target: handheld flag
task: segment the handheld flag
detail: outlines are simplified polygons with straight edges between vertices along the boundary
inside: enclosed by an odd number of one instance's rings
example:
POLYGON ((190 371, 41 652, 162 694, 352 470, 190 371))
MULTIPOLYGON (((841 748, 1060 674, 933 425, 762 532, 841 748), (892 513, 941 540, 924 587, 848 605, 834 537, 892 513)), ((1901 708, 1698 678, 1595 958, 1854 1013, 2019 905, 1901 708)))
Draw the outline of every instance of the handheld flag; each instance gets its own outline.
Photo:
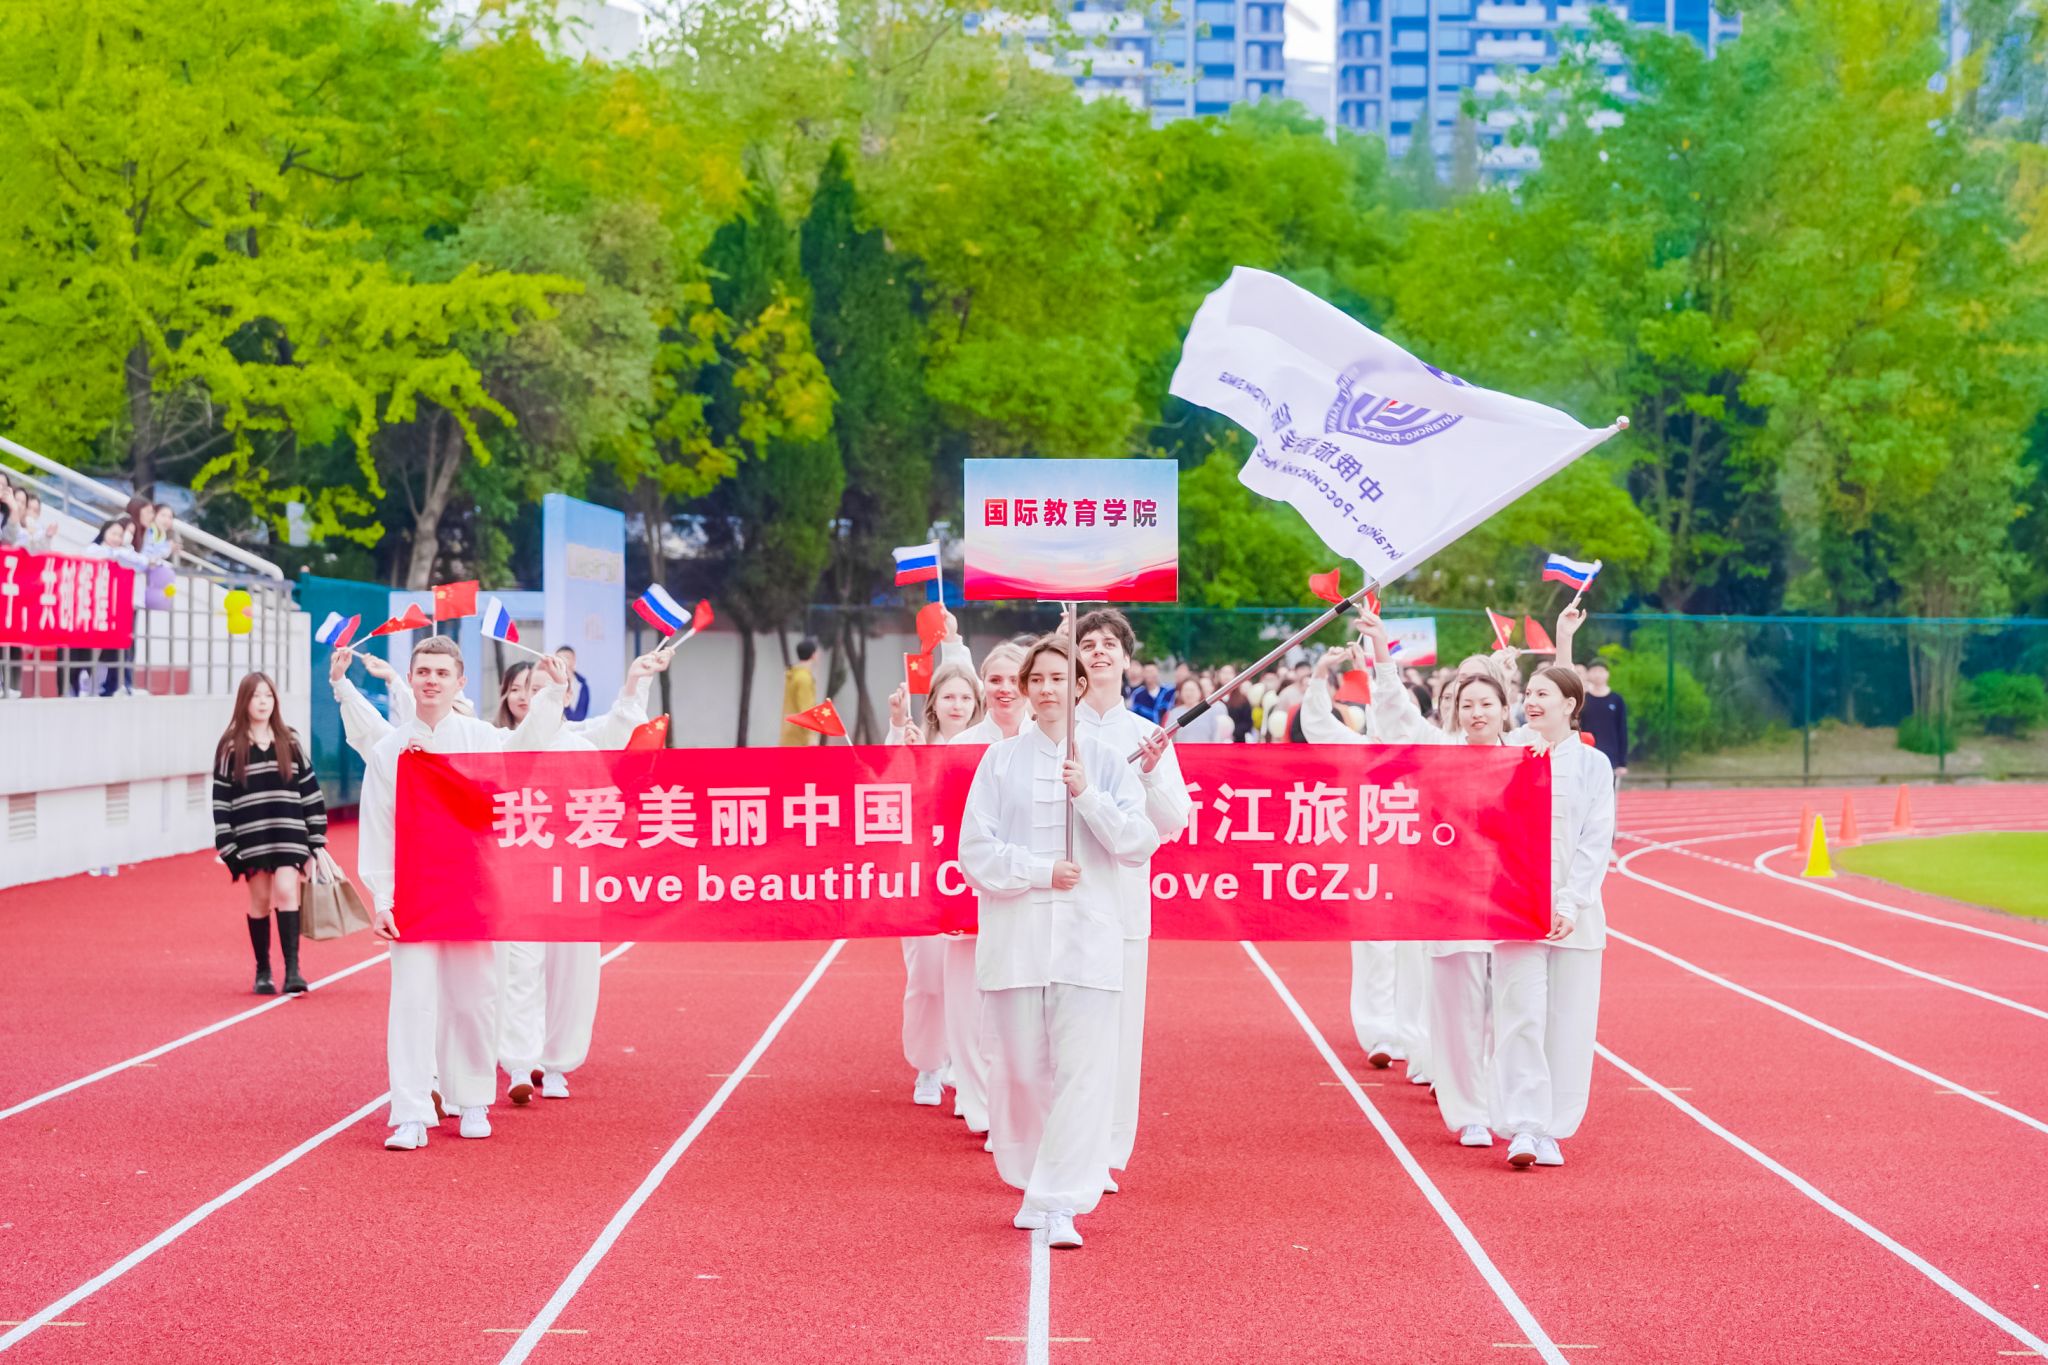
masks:
POLYGON ((1373 582, 1394 581, 1621 429, 1627 422, 1592 430, 1558 409, 1473 385, 1419 359, 1313 294, 1275 274, 1241 267, 1203 302, 1190 327, 1170 389, 1174 395, 1228 417, 1259 441, 1239 479, 1256 493, 1294 506, 1332 551, 1359 564, 1373 582))
POLYGON ((434 618, 436 622, 466 618, 476 614, 479 582, 474 580, 437 585, 433 588, 434 618))
POLYGON ((1556 646, 1539 623, 1532 617, 1524 617, 1524 631, 1528 651, 1536 653, 1556 653, 1556 646))
POLYGON ((360 615, 353 615, 345 619, 337 612, 330 612, 314 635, 315 642, 337 648, 345 648, 352 638, 361 621, 360 615))
POLYGON ((709 599, 701 599, 693 610, 690 625, 690 633, 695 634, 709 628, 715 617, 714 609, 709 599))
POLYGON ((809 710, 784 717, 787 723, 828 736, 845 738, 846 732, 832 701, 828 699, 809 710))
POLYGON ((920 609, 916 618, 916 628, 922 652, 929 654, 935 650, 945 633, 945 609, 942 603, 933 602, 920 609))
POLYGON ((688 618, 680 606, 663 586, 656 584, 651 586, 632 603, 632 610, 663 636, 673 635, 684 629, 688 618))
POLYGON ((634 728, 625 746, 626 751, 645 750, 665 749, 670 717, 666 713, 634 728))
POLYGON ((484 635, 489 638, 512 644, 519 644, 519 633, 509 611, 498 597, 492 596, 486 603, 481 615, 481 625, 484 635))
POLYGON ((1542 575, 1542 581, 1564 583, 1578 593, 1583 593, 1603 566, 1602 560, 1589 564, 1552 553, 1547 557, 1542 575))
POLYGON ((899 586, 936 580, 940 578, 939 547, 935 541, 921 545, 895 548, 892 552, 896 571, 895 583, 899 586))
POLYGON ((1370 706, 1372 696, 1369 673, 1362 669, 1353 669, 1341 677, 1334 700, 1370 706))
POLYGON ((429 628, 432 624, 418 604, 411 604, 402 616, 392 618, 370 632, 370 638, 411 630, 429 628))
POLYGON ((1515 623, 1511 617, 1504 616, 1488 608, 1487 615, 1492 625, 1496 639, 1496 649, 1505 649, 1510 647, 1515 627, 1515 623))
POLYGON ((905 655, 906 684, 910 695, 929 695, 934 668, 933 656, 929 653, 905 655))
POLYGON ((1344 599, 1339 583, 1341 573, 1337 568, 1323 573, 1310 575, 1307 581, 1310 591, 1320 599, 1332 603, 1341 603, 1344 599))
POLYGON ((1376 591, 1368 589, 1365 598, 1366 610, 1374 615, 1379 615, 1381 607, 1381 601, 1376 591))

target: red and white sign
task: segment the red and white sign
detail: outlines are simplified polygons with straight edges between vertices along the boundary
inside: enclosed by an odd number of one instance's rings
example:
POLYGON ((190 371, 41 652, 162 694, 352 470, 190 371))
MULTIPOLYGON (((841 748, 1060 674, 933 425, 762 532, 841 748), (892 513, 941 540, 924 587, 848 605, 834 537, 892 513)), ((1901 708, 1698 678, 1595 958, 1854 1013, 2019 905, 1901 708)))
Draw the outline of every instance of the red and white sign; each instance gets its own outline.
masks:
MULTIPOLYGON (((923 935, 975 929, 977 904, 955 860, 960 820, 981 747, 844 746, 835 748, 405 755, 399 763, 395 911, 402 937, 417 940, 764 940, 923 935)), ((1538 939, 1550 923, 1550 764, 1520 747, 1188 746, 1178 752, 1196 805, 1189 828, 1153 858, 1154 936, 1178 939, 1333 940, 1538 939)))
POLYGON ((0 644, 50 648, 128 648, 133 645, 135 572, 106 560, 51 554, 31 554, 17 548, 0 549, 0 644))

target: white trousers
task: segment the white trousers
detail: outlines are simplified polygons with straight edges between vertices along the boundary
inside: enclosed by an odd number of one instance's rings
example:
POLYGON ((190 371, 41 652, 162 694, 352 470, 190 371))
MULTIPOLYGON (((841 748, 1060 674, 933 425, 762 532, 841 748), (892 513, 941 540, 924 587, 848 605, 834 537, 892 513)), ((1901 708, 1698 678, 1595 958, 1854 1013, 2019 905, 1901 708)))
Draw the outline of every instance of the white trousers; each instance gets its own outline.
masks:
POLYGON ((1108 1165, 1114 1170, 1124 1170, 1132 1154, 1139 1118, 1149 939, 1128 939, 1124 940, 1123 985, 1120 998, 1116 1092, 1112 1120, 1108 1165))
POLYGON ((976 939, 972 936, 948 936, 944 938, 944 1042, 954 1088, 954 1113, 965 1121, 970 1132, 987 1133, 989 1124, 988 1107, 989 1066, 982 1034, 982 994, 975 980, 976 939))
POLYGON ((1369 1053, 1377 1045, 1389 1045, 1395 1058, 1407 1060, 1411 1070, 1427 1072, 1428 1033, 1426 996, 1429 958, 1420 942, 1355 942, 1351 944, 1353 970, 1350 1003, 1353 1026, 1361 1049, 1369 1053))
POLYGON ((991 1142, 999 1175, 1009 1184, 1024 1191, 1023 1210, 1091 1213, 1102 1195, 1108 1172, 1105 1159, 1116 1094, 1120 1024, 1119 992, 1055 984, 984 992, 984 1035, 989 1053, 991 1142))
POLYGON ((1490 954, 1482 949, 1428 958, 1429 984, 1431 1071, 1439 1113, 1454 1134, 1471 1125, 1489 1124, 1489 1086, 1488 1027, 1490 954))
POLYGON ((567 1073, 582 1065, 589 1051, 598 996, 600 946, 595 943, 549 943, 505 942, 494 946, 499 999, 497 1058, 514 1083, 527 1082, 534 1069, 567 1073))
POLYGON ((947 940, 943 935, 901 939, 906 971, 906 982, 903 1006, 903 1044, 906 1061, 919 1072, 939 1072, 947 1062, 945 1019, 945 977, 947 940))
POLYGON ((391 982, 387 1030, 387 1061, 391 1094, 390 1125, 435 1122, 432 1096, 437 1076, 444 1101, 459 1107, 488 1106, 496 1091, 496 975, 493 945, 487 942, 393 942, 390 953, 391 982))
POLYGON ((1492 1127, 1503 1135, 1527 1134, 1563 1139, 1576 1134, 1589 1100, 1600 983, 1601 951, 1520 942, 1497 944, 1493 951, 1493 1005, 1495 1038, 1492 1127))

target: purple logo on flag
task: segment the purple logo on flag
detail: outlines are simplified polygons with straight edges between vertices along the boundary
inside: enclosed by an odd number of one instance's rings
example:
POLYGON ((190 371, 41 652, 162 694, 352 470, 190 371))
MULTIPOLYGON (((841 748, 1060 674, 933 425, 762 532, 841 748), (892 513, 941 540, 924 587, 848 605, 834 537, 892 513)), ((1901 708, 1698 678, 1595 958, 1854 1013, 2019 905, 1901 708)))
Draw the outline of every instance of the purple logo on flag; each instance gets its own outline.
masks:
MULTIPOLYGON (((1338 432, 1382 444, 1409 445, 1455 426, 1463 417, 1412 405, 1393 398, 1367 392, 1357 387, 1358 382, 1371 367, 1363 361, 1346 369, 1338 380, 1336 399, 1325 415, 1325 432, 1338 432)), ((1465 386, 1465 381, 1434 367, 1424 366, 1433 374, 1451 384, 1465 386)))

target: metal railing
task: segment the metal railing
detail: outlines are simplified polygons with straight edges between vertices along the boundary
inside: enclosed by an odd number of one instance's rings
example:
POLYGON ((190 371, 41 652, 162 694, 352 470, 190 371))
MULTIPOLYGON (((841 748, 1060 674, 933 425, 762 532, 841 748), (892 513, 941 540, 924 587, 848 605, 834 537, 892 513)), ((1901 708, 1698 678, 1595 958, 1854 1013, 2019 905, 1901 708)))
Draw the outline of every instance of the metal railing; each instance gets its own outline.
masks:
POLYGON ((133 646, 128 650, 0 645, 0 699, 37 699, 114 694, 231 696, 244 675, 254 670, 268 673, 283 693, 297 689, 291 638, 294 607, 292 583, 266 576, 192 572, 178 575, 173 591, 151 606, 137 605, 133 646), (250 629, 242 634, 229 633, 226 596, 237 590, 248 593, 250 629))

